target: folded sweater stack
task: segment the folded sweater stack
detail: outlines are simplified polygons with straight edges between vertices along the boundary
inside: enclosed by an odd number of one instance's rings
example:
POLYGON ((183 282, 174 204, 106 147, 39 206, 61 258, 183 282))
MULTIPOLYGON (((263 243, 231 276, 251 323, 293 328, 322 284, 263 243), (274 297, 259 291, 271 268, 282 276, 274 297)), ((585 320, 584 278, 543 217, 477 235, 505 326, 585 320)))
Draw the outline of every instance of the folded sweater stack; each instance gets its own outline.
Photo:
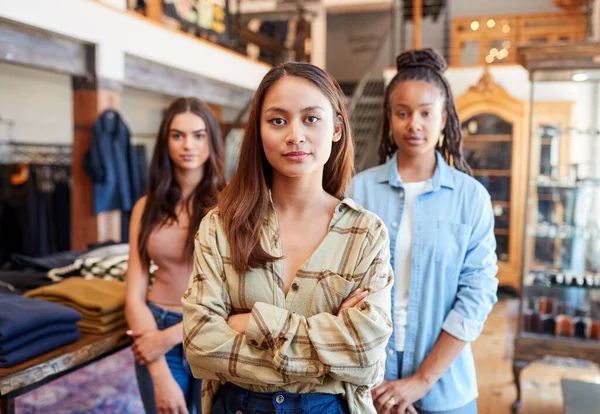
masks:
POLYGON ((107 333, 126 326, 126 321, 124 315, 125 293, 125 283, 120 281, 97 279, 91 279, 87 280, 79 277, 72 277, 52 285, 43 287, 27 292, 26 296, 53 302, 70 307, 80 312, 83 317, 78 325, 81 332, 95 334, 107 333))
POLYGON ((0 352, 0 368, 10 367, 77 340, 80 336, 76 323, 81 320, 81 316, 77 311, 61 305, 12 294, 0 294, 0 352))

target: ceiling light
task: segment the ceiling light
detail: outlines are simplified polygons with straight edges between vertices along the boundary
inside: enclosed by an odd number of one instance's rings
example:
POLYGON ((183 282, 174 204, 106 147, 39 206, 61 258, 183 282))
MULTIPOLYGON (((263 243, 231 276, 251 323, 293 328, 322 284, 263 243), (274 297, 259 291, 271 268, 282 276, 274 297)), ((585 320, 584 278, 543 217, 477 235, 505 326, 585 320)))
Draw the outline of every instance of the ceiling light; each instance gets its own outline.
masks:
POLYGON ((485 59, 486 62, 490 64, 493 63, 494 59, 494 57, 490 55, 487 55, 485 59))
POLYGON ((479 26, 479 23, 477 21, 473 21, 470 26, 473 31, 478 30, 479 26))
POLYGON ((504 26, 503 24, 502 30, 505 34, 506 33, 510 32, 510 26, 507 24, 505 24, 504 26))
POLYGON ((487 22, 487 25, 489 28, 493 28, 494 27, 496 23, 494 19, 489 19, 487 22))

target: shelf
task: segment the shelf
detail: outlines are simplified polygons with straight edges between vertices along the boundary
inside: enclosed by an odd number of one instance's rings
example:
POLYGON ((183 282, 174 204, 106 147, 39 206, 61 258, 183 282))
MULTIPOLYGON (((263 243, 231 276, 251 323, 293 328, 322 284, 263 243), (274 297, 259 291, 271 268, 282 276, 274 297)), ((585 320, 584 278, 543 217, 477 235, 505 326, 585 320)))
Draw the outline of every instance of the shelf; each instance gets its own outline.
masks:
POLYGON ((521 331, 519 336, 525 339, 535 340, 539 340, 548 341, 554 343, 561 343, 571 345, 580 345, 600 348, 600 341, 593 339, 586 339, 565 337, 545 334, 541 334, 529 332, 521 331))
POLYGON ((563 239, 580 238, 589 239, 595 236, 596 232, 585 227, 565 226, 545 226, 536 225, 527 227, 527 236, 532 237, 544 238, 563 239))
POLYGON ((542 181, 530 181, 530 186, 534 187, 549 188, 570 189, 589 188, 600 187, 600 178, 596 179, 590 179, 578 181, 567 180, 561 181, 550 181, 546 182, 542 181))
POLYGON ((470 142, 509 142, 513 140, 512 135, 506 134, 501 134, 479 135, 476 134, 472 135, 466 135, 463 137, 466 145, 470 142))
POLYGON ((509 234, 509 229, 501 228, 496 228, 495 227, 494 232, 497 235, 508 236, 509 234))
POLYGON ((585 339, 561 337, 519 331, 515 340, 514 357, 514 361, 534 361, 549 356, 581 359, 593 361, 600 364, 600 341, 592 339, 585 339))
POLYGON ((538 200, 545 201, 558 201, 552 196, 554 195, 543 194, 545 195, 539 195, 537 196, 538 200))
POLYGON ((592 236, 591 237, 591 232, 587 232, 583 234, 557 234, 555 235, 539 233, 535 233, 527 232, 527 236, 531 237, 542 238, 558 239, 563 240, 567 240, 577 238, 582 238, 586 240, 589 240, 592 236))
POLYGON ((491 201, 493 205, 498 205, 504 207, 510 208, 510 201, 508 200, 500 200, 492 199, 491 201))
POLYGON ((511 170, 474 170, 472 171, 474 176, 486 176, 505 177, 509 177, 513 174, 511 170))
POLYGON ((524 284, 524 287, 528 289, 548 289, 560 291, 563 290, 578 290, 593 291, 600 290, 600 286, 581 286, 559 285, 553 285, 549 286, 541 285, 532 285, 524 284))
POLYGON ((543 272, 550 273, 567 273, 571 271, 568 269, 562 269, 558 268, 555 266, 548 264, 550 262, 542 262, 538 261, 531 265, 530 264, 528 271, 531 273, 539 273, 543 272), (546 265, 543 264, 546 263, 546 265))
POLYGON ((533 290, 556 289, 560 290, 567 289, 600 290, 600 275, 592 272, 573 272, 571 269, 565 268, 560 269, 552 265, 544 266, 539 264, 536 266, 532 266, 523 278, 523 285, 533 290), (553 278, 560 275, 562 281, 569 284, 550 284, 553 278), (570 284, 574 281, 578 281, 587 283, 587 285, 570 284))

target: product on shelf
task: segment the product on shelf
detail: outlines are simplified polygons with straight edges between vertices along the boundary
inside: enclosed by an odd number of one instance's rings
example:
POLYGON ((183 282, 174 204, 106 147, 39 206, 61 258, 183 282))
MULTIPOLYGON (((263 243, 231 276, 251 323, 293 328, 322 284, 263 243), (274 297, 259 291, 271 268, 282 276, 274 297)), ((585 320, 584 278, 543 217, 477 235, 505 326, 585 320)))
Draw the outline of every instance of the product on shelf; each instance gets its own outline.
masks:
POLYGON ((574 324, 573 320, 570 316, 563 314, 559 314, 555 320, 555 335, 557 336, 574 337, 574 324))

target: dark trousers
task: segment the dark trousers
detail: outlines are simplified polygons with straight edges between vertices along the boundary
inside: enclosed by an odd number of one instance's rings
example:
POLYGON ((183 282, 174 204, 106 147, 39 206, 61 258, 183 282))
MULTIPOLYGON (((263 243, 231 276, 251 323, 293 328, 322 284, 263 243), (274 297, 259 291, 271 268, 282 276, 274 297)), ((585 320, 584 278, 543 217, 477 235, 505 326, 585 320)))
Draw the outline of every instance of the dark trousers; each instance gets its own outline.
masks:
POLYGON ((348 414, 349 410, 345 399, 340 395, 317 393, 298 394, 285 392, 267 393, 252 392, 229 383, 225 383, 219 390, 211 414, 348 414))

